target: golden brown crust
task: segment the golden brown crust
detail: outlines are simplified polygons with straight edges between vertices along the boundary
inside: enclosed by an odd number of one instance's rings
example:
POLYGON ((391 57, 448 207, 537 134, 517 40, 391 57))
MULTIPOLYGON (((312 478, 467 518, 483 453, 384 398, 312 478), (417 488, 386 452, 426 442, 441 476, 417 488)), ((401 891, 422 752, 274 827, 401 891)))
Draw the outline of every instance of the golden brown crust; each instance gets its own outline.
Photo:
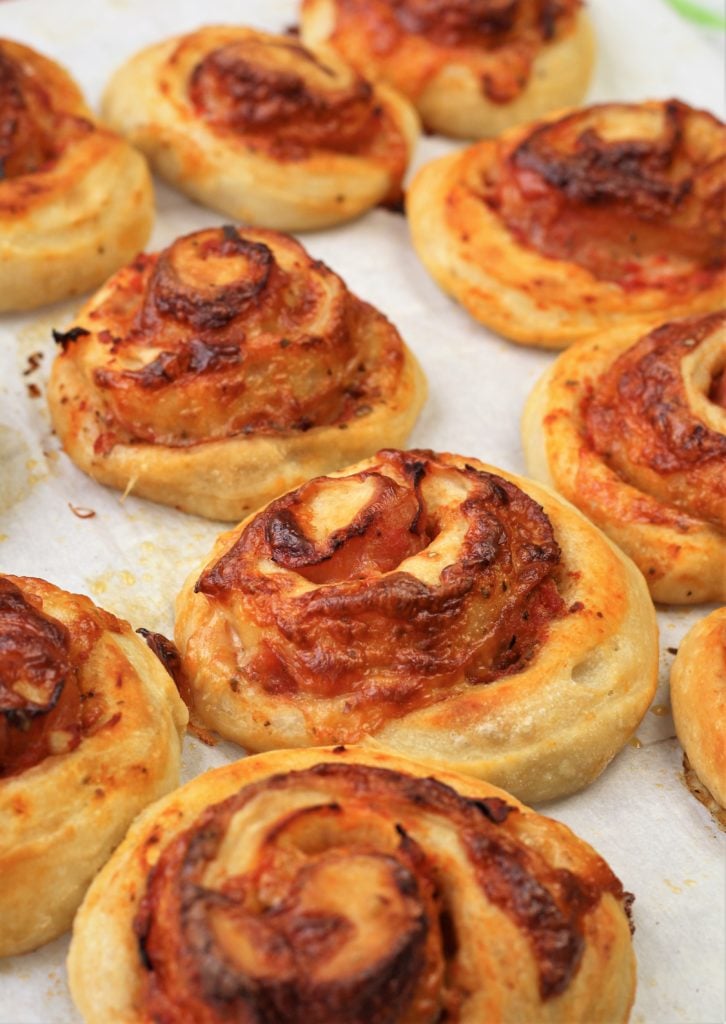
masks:
POLYGON ((649 332, 643 327, 606 333, 572 347, 543 376, 528 399, 521 427, 529 471, 573 502, 632 558, 644 574, 655 600, 673 603, 697 603, 710 600, 726 600, 726 522, 726 408, 715 399, 726 358, 726 313, 718 313, 671 323, 649 332))
POLYGON ((212 518, 236 520, 312 474, 326 471, 367 455, 388 439, 404 442, 424 400, 426 387, 422 371, 394 328, 379 312, 350 293, 341 279, 319 261, 313 261, 295 240, 274 231, 210 227, 177 240, 162 253, 141 257, 115 275, 81 311, 72 329, 56 336, 64 348, 53 367, 48 394, 54 425, 67 452, 85 471, 102 483, 212 518))
POLYGON ((168 674, 127 623, 97 608, 87 598, 65 592, 41 580, 9 576, 0 578, 2 599, 0 610, 0 806, 0 956, 26 952, 66 931, 93 875, 106 860, 139 810, 178 784, 181 740, 188 716, 168 674), (54 683, 49 701, 39 701, 39 678, 50 673, 54 683), (44 731, 37 721, 49 715, 51 720, 44 731))
POLYGON ((577 513, 531 482, 457 456, 383 451, 368 461, 310 483, 277 501, 219 539, 204 570, 189 578, 177 602, 176 638, 194 697, 194 713, 203 723, 252 751, 325 742, 362 742, 484 777, 529 800, 544 800, 582 787, 602 770, 634 730, 654 693, 657 653, 654 611, 640 573, 577 513))
POLYGON ((108 122, 147 154, 155 170, 185 193, 239 221, 287 231, 314 229, 348 220, 381 202, 399 200, 402 179, 419 131, 416 114, 406 101, 385 86, 371 87, 331 52, 311 52, 291 37, 275 36, 241 27, 207 27, 145 49, 116 72, 107 89, 102 106, 108 122))
POLYGON ((721 808, 726 808, 726 608, 719 608, 698 622, 682 641, 672 666, 670 679, 672 711, 678 738, 698 778, 721 808))
POLYGON ((444 771, 431 778, 429 766, 374 751, 340 748, 276 752, 246 759, 203 775, 142 815, 94 885, 76 921, 69 959, 70 988, 87 1024, 140 1024, 147 1021, 240 1020, 314 1024, 369 1021, 378 1024, 433 1024, 444 1013, 459 1024, 509 1019, 580 1022, 625 1022, 634 994, 635 967, 625 910, 629 900, 603 860, 562 825, 535 814, 495 787, 444 771))
POLYGON ((556 349, 616 325, 651 323, 721 307, 726 286, 723 201, 726 188, 726 127, 709 114, 671 100, 637 105, 607 104, 549 118, 435 161, 421 169, 408 191, 407 204, 414 246, 425 265, 440 285, 465 306, 474 317, 513 341, 556 349))
POLYGON ((593 63, 593 41, 588 21, 581 11, 579 0, 553 3, 548 0, 503 0, 495 3, 454 0, 317 0, 304 0, 301 16, 302 36, 307 45, 330 45, 369 79, 385 81, 414 103, 428 129, 459 138, 478 138, 490 136, 563 106, 580 102, 586 89, 593 63))
POLYGON ((153 219, 153 197, 149 172, 144 159, 119 137, 96 124, 75 83, 60 66, 21 44, 0 39, 0 312, 27 309, 74 295, 96 285, 145 245, 153 219))

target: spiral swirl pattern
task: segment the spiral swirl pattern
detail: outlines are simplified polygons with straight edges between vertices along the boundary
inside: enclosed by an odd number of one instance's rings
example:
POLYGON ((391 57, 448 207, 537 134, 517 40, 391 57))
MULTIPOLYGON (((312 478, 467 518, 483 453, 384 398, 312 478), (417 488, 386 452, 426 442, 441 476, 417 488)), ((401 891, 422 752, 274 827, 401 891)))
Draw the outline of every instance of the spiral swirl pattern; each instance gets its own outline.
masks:
POLYGON ((56 336, 63 348, 54 368, 49 395, 56 425, 68 452, 97 478, 124 487, 136 475, 136 492, 179 505, 178 489, 166 494, 154 481, 149 451, 161 453, 185 480, 188 472, 184 457, 204 463, 218 495, 202 495, 199 477, 187 478, 183 504, 191 510, 231 518, 246 511, 277 490, 280 473, 301 474, 292 451, 289 467, 267 466, 267 487, 258 498, 251 483, 243 499, 245 481, 234 478, 254 467, 244 464, 244 453, 263 438, 280 449, 288 441, 310 448, 321 468, 346 461, 346 444, 372 446, 365 429, 381 415, 396 434, 398 415, 407 428, 419 408, 411 389, 418 372, 395 329, 377 312, 350 293, 342 280, 289 237, 272 232, 229 227, 205 229, 179 239, 161 253, 140 257, 114 277, 84 309, 73 328, 56 336), (226 505, 223 485, 227 480, 234 495, 226 505), (323 445, 323 434, 332 435, 338 448, 323 445), (129 462, 126 480, 122 476, 124 456, 129 462))
POLYGON ((665 505, 669 505, 726 533, 726 434, 718 427, 724 424, 725 404, 710 399, 726 364, 726 312, 667 324, 653 331, 619 356, 595 383, 584 401, 583 416, 586 442, 625 481, 665 505), (713 406, 712 416, 704 417, 702 412, 713 406), (705 386, 699 395, 698 388, 705 377, 705 386), (702 400, 692 404, 692 396, 702 400), (693 378, 698 369, 698 384, 693 378))
MULTIPOLYGON (((159 254, 138 259, 104 291, 86 316, 95 329, 66 342, 64 359, 76 361, 104 407, 103 430, 95 448, 108 450, 116 443, 144 442, 182 448, 246 432, 302 429, 351 418, 357 407, 353 393, 363 405, 367 397, 355 336, 356 314, 362 319, 367 311, 349 295, 342 281, 324 266, 310 259, 299 244, 285 236, 253 231, 242 233, 233 227, 204 230, 179 239, 159 254)), ((402 361, 401 345, 394 354, 402 361)))
POLYGON ((367 742, 387 750, 419 756, 487 778, 530 800, 581 786, 604 766, 644 711, 655 681, 656 655, 653 608, 642 579, 582 517, 530 482, 462 457, 423 450, 387 450, 335 474, 314 479, 274 501, 219 538, 204 569, 191 575, 178 598, 175 636, 190 689, 195 718, 251 751, 329 743, 367 742), (556 752, 567 747, 567 769, 556 752))
POLYGON ((726 364, 726 313, 721 312, 673 321, 650 331, 639 328, 606 333, 572 347, 539 382, 528 401, 522 428, 531 473, 552 484, 572 501, 628 553, 644 573, 655 599, 679 604, 726 599, 723 568, 726 551, 726 406, 723 395, 723 375, 726 364))
POLYGON ((0 957, 30 951, 66 931, 91 879, 123 836, 131 820, 142 808, 178 784, 181 736, 187 721, 187 712, 167 672, 127 623, 94 606, 87 598, 67 593, 40 579, 0 576, 0 877, 0 957))
POLYGON ((289 36, 279 36, 235 26, 212 26, 163 42, 136 55, 116 73, 107 90, 103 110, 109 121, 147 154, 157 170, 185 192, 239 221, 294 232, 344 221, 377 204, 399 204, 402 181, 418 132, 417 117, 405 100, 383 86, 369 84, 331 51, 312 50, 289 36))
MULTIPOLYGON (((132 907, 124 909, 98 887, 81 914, 70 962, 72 985, 91 1024, 102 1009, 83 988, 99 912, 108 916, 112 948, 133 929, 139 951, 130 992, 116 991, 120 971, 109 974, 111 998, 134 1003, 128 1020, 267 1022, 271 1024, 433 1024, 444 1019, 462 1024, 520 1016, 586 1020, 588 1008, 605 1003, 613 1021, 625 1017, 633 975, 625 911, 630 901, 604 862, 559 825, 530 814, 501 791, 483 787, 469 795, 461 777, 428 778, 418 764, 342 748, 272 754, 214 773, 187 788, 140 827, 106 871, 115 884, 133 885, 132 907), (609 964, 603 966, 601 944, 607 931, 609 964), (146 851, 158 847, 150 867, 146 851)), ((105 975, 110 963, 96 963, 105 975)))
POLYGON ((0 181, 22 178, 50 168, 59 158, 65 148, 94 129, 86 116, 87 111, 81 95, 72 83, 49 62, 8 40, 0 40, 0 181))
POLYGON ((201 575, 195 590, 226 606, 233 606, 241 619, 269 627, 247 649, 244 673, 267 694, 345 700, 347 726, 341 734, 331 718, 330 737, 350 742, 391 716, 396 717, 438 700, 456 688, 486 683, 521 669, 535 654, 550 621, 565 612, 556 584, 560 553, 547 517, 535 502, 509 482, 469 465, 460 467, 429 451, 400 452, 380 452, 373 467, 356 474, 314 480, 266 507, 244 530, 227 552, 201 575))
POLYGON ((189 80, 189 95, 194 106, 210 123, 252 136, 261 144, 271 145, 279 157, 295 158, 319 147, 345 152, 355 152, 370 146, 381 128, 384 112, 376 109, 371 85, 350 72, 329 68, 302 46, 289 39, 270 40, 254 36, 213 50, 196 65, 189 80))
POLYGON ((726 193, 726 128, 711 115, 673 100, 638 107, 614 104, 597 106, 570 114, 563 119, 537 126, 508 153, 504 162, 485 184, 485 199, 517 238, 549 258, 573 261, 600 279, 614 282, 631 289, 660 286, 682 291, 697 281, 707 285, 726 267, 724 200, 726 193))
POLYGON ((513 341, 543 347, 560 348, 618 327, 654 326, 667 320, 721 309, 726 285, 725 210, 726 180, 726 126, 710 114, 675 100, 634 104, 602 104, 546 118, 429 163, 420 170, 407 193, 407 208, 415 249, 434 278, 481 322, 513 341))

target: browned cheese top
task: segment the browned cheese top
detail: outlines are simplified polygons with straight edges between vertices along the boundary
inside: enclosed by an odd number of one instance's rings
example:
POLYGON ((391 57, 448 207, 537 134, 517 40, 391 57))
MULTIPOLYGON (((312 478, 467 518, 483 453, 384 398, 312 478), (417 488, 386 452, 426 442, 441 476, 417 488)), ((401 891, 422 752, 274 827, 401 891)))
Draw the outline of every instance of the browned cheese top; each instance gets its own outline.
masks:
POLYGON ((167 1024, 193 1021, 203 1024, 433 1024, 444 1019, 455 1024, 467 995, 462 966, 469 945, 487 941, 453 905, 448 882, 458 879, 461 900, 486 900, 522 933, 535 964, 540 998, 546 1001, 565 991, 579 967, 585 944, 584 919, 605 892, 628 904, 619 882, 595 853, 580 861, 580 875, 554 866, 527 835, 527 816, 498 798, 467 799, 439 781, 351 763, 321 763, 309 769, 281 774, 245 786, 234 795, 202 812, 195 822, 167 845, 148 877, 136 924, 143 979, 138 1001, 142 1019, 167 1024))
POLYGON ((570 30, 581 4, 579 0, 420 0, 336 0, 336 21, 330 42, 355 66, 361 61, 361 52, 365 52, 384 78, 405 94, 415 97, 421 93, 432 78, 449 64, 463 64, 480 76, 483 95, 495 103, 507 103, 517 98, 529 81, 533 63, 543 46, 570 30))
POLYGON ((514 144, 500 143, 500 157, 483 181, 483 199, 519 241, 552 259, 576 262, 600 280, 615 282, 626 290, 658 286, 676 297, 710 284, 726 265, 726 127, 711 115, 675 100, 638 105, 605 104, 574 112, 561 119, 540 124, 514 144))
POLYGON ((15 214, 21 210, 38 190, 44 188, 42 173, 52 170, 66 149, 93 130, 91 122, 84 116, 86 109, 80 94, 70 79, 54 64, 28 48, 0 38, 0 214, 15 214))
POLYGON ((117 274, 72 330, 56 337, 65 350, 62 358, 76 361, 99 405, 97 451, 109 451, 115 444, 140 442, 180 447, 241 435, 304 431, 319 425, 339 424, 361 413, 397 378, 403 367, 403 343, 393 327, 348 291, 343 281, 320 261, 314 261, 294 239, 275 232, 227 227, 202 230, 180 238, 161 253, 141 256, 117 274), (375 340, 382 350, 367 358, 375 340), (376 331, 368 329, 375 315, 376 331))
POLYGON ((557 585, 561 554, 550 523, 541 507, 516 486, 490 473, 458 465, 429 451, 382 451, 371 469, 341 478, 317 478, 272 503, 254 517, 228 551, 199 578, 197 590, 258 628, 259 640, 245 667, 245 673, 269 693, 309 699, 345 696, 347 721, 365 729, 441 699, 458 688, 485 683, 521 670, 534 658, 552 620, 565 613, 557 585), (427 575, 424 562, 434 567, 427 575))
POLYGON ((582 405, 586 444, 598 452, 621 477, 694 517, 726 529, 726 435, 711 428, 690 406, 682 361, 697 354, 717 332, 721 332, 720 359, 708 390, 708 400, 726 410, 722 371, 726 361, 726 313, 721 312, 677 321, 653 330, 620 356, 600 378, 591 383, 582 405))
POLYGON ((367 81, 331 54, 322 56, 304 47, 297 39, 245 29, 210 27, 181 37, 167 60, 160 83, 163 92, 175 87, 182 67, 181 116, 202 119, 210 131, 235 150, 281 162, 317 161, 330 172, 330 156, 362 157, 391 176, 391 198, 397 195, 408 160, 408 145, 393 111, 367 81))

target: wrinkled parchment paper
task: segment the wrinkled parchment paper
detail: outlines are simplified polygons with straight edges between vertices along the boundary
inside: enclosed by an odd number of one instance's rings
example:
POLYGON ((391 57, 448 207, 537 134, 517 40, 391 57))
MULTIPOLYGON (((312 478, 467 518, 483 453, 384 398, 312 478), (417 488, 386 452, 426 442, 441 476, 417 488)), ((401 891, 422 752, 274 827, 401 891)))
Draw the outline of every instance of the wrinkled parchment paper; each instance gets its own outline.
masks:
MULTIPOLYGON (((71 464, 52 435, 43 395, 53 351, 50 330, 70 325, 78 300, 21 316, 0 316, 0 571, 43 577, 69 590, 80 591, 139 626, 172 634, 172 602, 186 574, 201 564, 221 527, 96 486, 71 464), (79 518, 70 507, 94 510, 92 518, 79 518)), ((592 787, 545 809, 595 845, 634 894, 639 979, 634 1024, 709 1024, 724 1020, 724 837, 681 780, 681 758, 669 712, 667 678, 673 654, 686 627, 709 609, 660 609, 662 667, 659 693, 633 741, 592 787)), ((520 348, 491 335, 437 289, 412 253, 404 217, 377 209, 353 224, 303 237, 308 250, 340 273, 353 290, 388 314, 421 361, 430 381, 430 396, 410 443, 475 456, 519 473, 525 471, 519 438, 519 416, 527 392, 554 355, 520 348)), ((70 68, 94 106, 111 71, 141 46, 206 23, 235 22, 281 31, 296 21, 294 0, 112 0, 11 0, 0 4, 0 34, 31 44, 70 68)), ((678 97, 715 110, 723 88, 717 52, 658 0, 590 0, 599 43, 599 63, 590 96, 593 100, 678 97)), ((0 1024, 70 1024, 79 1020, 68 995, 64 969, 66 936, 32 954, 0 961, 0 1024)), ((149 248, 161 248, 179 234, 224 220, 157 183, 158 218, 149 248)), ((185 741, 184 780, 241 755, 231 743, 207 748, 190 736, 185 741)), ((450 149, 454 143, 428 137, 419 144, 416 166, 450 149)))

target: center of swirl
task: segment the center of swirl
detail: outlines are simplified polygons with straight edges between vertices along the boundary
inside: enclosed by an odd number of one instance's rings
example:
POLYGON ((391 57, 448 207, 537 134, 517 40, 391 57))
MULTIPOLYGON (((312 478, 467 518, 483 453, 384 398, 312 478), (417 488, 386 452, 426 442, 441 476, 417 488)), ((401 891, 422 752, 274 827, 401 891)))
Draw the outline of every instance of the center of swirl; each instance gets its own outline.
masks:
POLYGON ((210 229, 180 238, 160 254, 151 279, 147 303, 152 302, 157 311, 200 330, 224 327, 231 320, 239 315, 244 305, 260 296, 267 286, 271 270, 275 263, 273 253, 266 245, 244 239, 233 226, 226 226, 222 230, 210 229))
POLYGON ((0 576, 0 778, 25 770, 51 754, 69 751, 80 743, 79 710, 79 693, 69 655, 69 636, 65 627, 30 604, 16 585, 0 576))
POLYGON ((472 467, 452 465, 430 452, 389 452, 378 453, 374 467, 343 478, 320 478, 275 501, 253 519, 226 554, 198 580, 197 590, 225 603, 233 603, 240 618, 268 624, 255 645, 247 639, 241 671, 270 693, 334 699, 344 697, 349 742, 382 721, 441 699, 451 688, 484 683, 523 669, 534 656, 550 622, 564 613, 557 586, 560 552, 549 521, 540 506, 510 482, 472 467))
POLYGON ((551 866, 516 837, 517 812, 498 799, 467 800, 440 782, 350 763, 322 763, 306 770, 277 775, 249 785, 205 812, 165 848, 149 879, 135 924, 145 973, 141 999, 150 1018, 174 1021, 263 1020, 268 1024, 431 1024, 457 1014, 480 984, 478 947, 486 939, 476 922, 489 904, 505 915, 531 948, 543 1000, 561 993, 577 970, 583 950, 582 918, 606 890, 622 900, 622 888, 603 863, 588 866, 587 881, 551 866))
POLYGON ((300 488, 297 502, 271 518, 266 527, 266 538, 273 562, 282 567, 293 570, 313 583, 336 583, 394 571, 405 558, 415 555, 425 547, 433 529, 432 525, 420 522, 422 511, 421 503, 413 490, 381 475, 363 473, 358 477, 327 481, 323 488, 315 481, 300 488))
POLYGON ((226 126, 240 133, 269 136, 274 143, 277 156, 294 158, 313 145, 345 151, 364 145, 380 120, 372 100, 372 88, 349 69, 324 63, 311 52, 295 41, 278 37, 257 35, 216 48, 196 66, 190 78, 189 93, 192 103, 212 123, 226 126))
POLYGON ((576 262, 600 278, 634 285, 656 283, 674 274, 697 270, 714 271, 724 265, 724 203, 726 195, 726 128, 710 115, 676 101, 637 108, 618 104, 597 106, 536 128, 509 154, 507 165, 486 184, 487 200, 517 237, 550 258, 576 262))

